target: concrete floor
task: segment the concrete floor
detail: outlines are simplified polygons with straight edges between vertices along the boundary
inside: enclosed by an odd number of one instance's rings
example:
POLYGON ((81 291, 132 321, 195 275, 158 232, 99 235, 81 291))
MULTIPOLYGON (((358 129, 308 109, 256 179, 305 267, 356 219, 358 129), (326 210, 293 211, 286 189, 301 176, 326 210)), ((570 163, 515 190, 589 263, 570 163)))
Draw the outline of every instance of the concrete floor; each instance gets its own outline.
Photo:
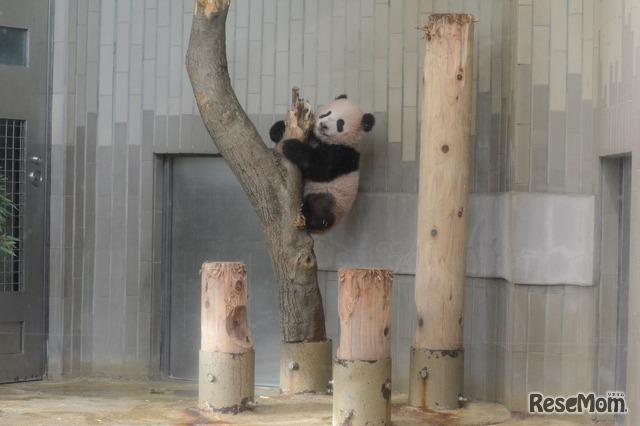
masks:
MULTIPOLYGON (((281 396, 272 388, 257 388, 255 409, 237 415, 202 412, 197 409, 197 383, 183 381, 101 380, 76 379, 67 381, 42 381, 0 385, 0 425, 181 425, 204 424, 231 425, 331 425, 331 396, 319 395, 281 396)), ((406 406, 406 396, 393 396, 392 422, 394 426, 433 425, 482 425, 497 424, 513 426, 594 424, 590 419, 578 416, 570 418, 530 417, 510 414, 501 404, 482 402, 472 402, 465 409, 448 412, 428 413, 406 406)), ((608 425, 612 422, 598 422, 599 426, 608 425)))

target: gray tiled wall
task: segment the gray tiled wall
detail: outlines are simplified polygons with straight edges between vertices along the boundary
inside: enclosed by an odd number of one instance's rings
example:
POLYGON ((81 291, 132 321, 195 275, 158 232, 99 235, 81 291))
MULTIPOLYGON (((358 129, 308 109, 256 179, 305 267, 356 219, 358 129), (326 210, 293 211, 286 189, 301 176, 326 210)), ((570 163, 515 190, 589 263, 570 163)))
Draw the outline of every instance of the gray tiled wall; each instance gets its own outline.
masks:
POLYGON ((511 114, 515 121, 512 172, 509 188, 521 191, 592 194, 597 191, 597 157, 593 155, 592 123, 594 114, 593 103, 593 93, 592 52, 594 40, 593 23, 593 0, 563 0, 559 1, 541 0, 513 2, 515 19, 510 22, 514 32, 516 57, 513 86, 515 91, 511 114))
MULTIPOLYGON (((640 209, 640 162, 638 158, 640 154, 638 107, 640 100, 640 80, 637 64, 639 49, 638 40, 633 35, 639 32, 640 12, 634 2, 626 1, 606 2, 593 0, 594 27, 593 32, 593 71, 599 84, 593 86, 594 122, 594 151, 596 155, 608 157, 605 161, 612 161, 619 156, 631 157, 631 203, 629 263, 629 291, 628 344, 626 390, 630 413, 640 413, 640 323, 638 316, 640 304, 640 260, 640 223, 638 216, 640 209)), ((605 365, 600 377, 600 386, 610 383, 611 377, 612 332, 610 315, 616 304, 607 290, 612 290, 616 285, 615 266, 619 251, 614 248, 615 238, 610 229, 613 219, 611 205, 605 197, 604 186, 611 182, 611 176, 603 162, 603 216, 602 220, 603 232, 603 273, 601 287, 601 351, 605 365)), ((638 416, 630 414, 627 418, 630 423, 637 422, 638 416)))
MULTIPOLYGON (((263 1, 236 0, 227 19, 229 67, 238 98, 265 139, 270 124, 287 110, 291 85, 300 85, 302 96, 319 105, 344 92, 376 115, 377 125, 363 152, 362 192, 398 194, 416 193, 421 77, 424 47, 418 30, 431 12, 468 12, 476 15, 470 189, 474 192, 521 191, 588 195, 598 193, 599 155, 638 151, 635 105, 638 79, 632 72, 634 56, 619 52, 638 52, 634 36, 638 12, 624 1, 576 0, 437 0, 263 1), (626 19, 622 26, 613 12, 621 4, 626 19), (601 50, 600 39, 615 48, 601 50)), ((202 125, 183 65, 194 0, 137 1, 55 0, 53 59, 50 323, 49 356, 51 374, 154 374, 159 371, 162 273, 162 154, 212 154, 217 151, 202 125)), ((590 351, 597 293, 589 288, 520 286, 492 279, 469 279, 465 339, 469 353, 465 361, 497 375, 468 375, 465 386, 477 397, 501 400, 520 408, 518 395, 541 386, 551 390, 560 383, 562 389, 590 390, 589 373, 596 369, 590 351), (561 315, 562 335, 552 327, 541 329, 538 324, 554 324, 561 315), (583 338, 576 347, 568 339, 575 333, 583 338)), ((638 189, 640 166, 634 163, 634 189, 638 189)), ((638 280, 638 262, 631 265, 631 280, 638 280)), ((632 234, 638 237, 639 221, 632 221, 632 234)), ((639 253, 638 238, 632 241, 632 253, 639 253)), ((637 216, 638 200, 632 201, 632 217, 637 216)), ((638 354, 637 338, 629 346, 638 354)))
MULTIPOLYGON (((65 184, 52 194, 52 230, 51 271, 51 374, 132 373, 155 371, 159 354, 159 330, 161 275, 161 209, 160 154, 211 154, 217 152, 201 122, 183 64, 193 11, 193 0, 132 1, 58 0, 55 4, 52 128, 52 176, 65 184)), ((228 19, 229 69, 238 98, 265 139, 270 125, 287 110, 291 85, 299 85, 302 95, 318 105, 343 92, 377 115, 376 130, 363 148, 363 192, 415 192, 420 79, 423 51, 420 28, 431 12, 462 11, 478 15, 476 51, 477 111, 489 111, 498 123, 505 93, 503 83, 491 75, 491 66, 504 66, 502 43, 491 42, 502 37, 505 2, 445 1, 310 1, 270 0, 263 2, 234 1, 228 19), (332 28, 332 38, 323 33, 326 27, 332 28)), ((481 125, 475 172, 472 177, 473 187, 483 191, 504 189, 504 163, 494 163, 506 150, 500 126, 481 125)))

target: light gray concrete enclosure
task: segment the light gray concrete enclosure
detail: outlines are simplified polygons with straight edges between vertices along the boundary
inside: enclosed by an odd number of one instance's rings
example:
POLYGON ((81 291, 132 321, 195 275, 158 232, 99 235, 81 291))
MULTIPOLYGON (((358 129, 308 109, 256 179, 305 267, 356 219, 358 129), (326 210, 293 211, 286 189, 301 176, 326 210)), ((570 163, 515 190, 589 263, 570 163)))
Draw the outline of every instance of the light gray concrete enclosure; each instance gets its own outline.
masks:
MULTIPOLYGON (((465 320, 465 393, 476 398, 503 402, 512 410, 525 411, 526 395, 533 390, 555 395, 626 390, 631 422, 640 412, 640 160, 639 123, 640 83, 638 66, 640 11, 631 0, 393 0, 264 0, 232 0, 227 23, 227 51, 232 84, 240 101, 266 142, 271 124, 285 115, 293 85, 316 106, 344 93, 375 115, 376 125, 363 144, 360 195, 349 218, 332 233, 315 239, 329 336, 337 342, 337 269, 344 266, 394 269, 392 351, 394 390, 407 392, 409 352, 416 315, 413 297, 415 262, 421 72, 424 49, 420 28, 432 12, 459 12, 475 14, 474 80, 465 320)), ((203 128, 184 65, 195 0, 54 0, 51 21, 51 118, 48 376, 181 376, 169 366, 172 354, 190 353, 197 364, 198 339, 190 346, 188 321, 199 309, 199 257, 184 255, 190 240, 171 235, 177 220, 206 248, 209 235, 216 246, 202 260, 243 260, 248 266, 250 324, 255 341, 257 383, 276 384, 278 373, 278 313, 272 271, 259 248, 262 238, 250 208, 224 209, 226 205, 240 206, 244 196, 237 187, 232 200, 198 200, 192 189, 211 181, 229 190, 215 147, 203 128), (245 223, 253 238, 235 246, 229 231, 212 235, 226 221, 245 223), (239 249, 245 250, 245 259, 212 259, 239 249), (172 185, 174 167, 180 168, 180 187, 172 185), (210 173, 197 172, 199 167, 213 167, 210 173)))

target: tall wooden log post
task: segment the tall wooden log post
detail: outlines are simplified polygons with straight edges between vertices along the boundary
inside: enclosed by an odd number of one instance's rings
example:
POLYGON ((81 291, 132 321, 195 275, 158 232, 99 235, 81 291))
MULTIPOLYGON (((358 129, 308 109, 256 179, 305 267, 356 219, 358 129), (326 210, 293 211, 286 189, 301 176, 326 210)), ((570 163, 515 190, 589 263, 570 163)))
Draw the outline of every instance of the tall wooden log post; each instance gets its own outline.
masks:
POLYGON ((245 264, 238 262, 204 262, 201 271, 202 290, 201 307, 201 349, 199 355, 199 407, 204 410, 236 413, 245 410, 249 402, 254 400, 254 388, 255 358, 252 340, 247 320, 247 282, 245 264))
POLYGON ((386 269, 347 269, 343 268, 338 271, 339 283, 338 304, 340 324, 340 339, 333 370, 333 425, 391 425, 391 360, 390 355, 392 299, 391 290, 393 279, 393 271, 386 269))
POLYGON ((415 295, 417 310, 417 324, 410 360, 410 405, 429 409, 449 409, 458 407, 463 388, 463 322, 469 164, 469 147, 473 70, 473 16, 465 14, 435 14, 430 16, 424 28, 426 46, 424 64, 424 89, 422 103, 416 272, 415 295))

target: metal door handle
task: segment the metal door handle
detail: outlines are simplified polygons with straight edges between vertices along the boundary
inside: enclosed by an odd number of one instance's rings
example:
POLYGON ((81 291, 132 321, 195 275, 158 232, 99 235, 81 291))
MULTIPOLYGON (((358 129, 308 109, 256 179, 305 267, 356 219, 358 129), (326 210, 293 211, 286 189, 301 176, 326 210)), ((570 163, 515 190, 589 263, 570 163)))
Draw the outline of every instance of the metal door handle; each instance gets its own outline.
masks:
POLYGON ((32 163, 38 165, 42 164, 42 158, 39 156, 33 156, 29 158, 29 159, 32 163))
POLYGON ((39 186, 43 179, 42 175, 40 171, 33 171, 28 175, 31 182, 34 186, 39 186))

